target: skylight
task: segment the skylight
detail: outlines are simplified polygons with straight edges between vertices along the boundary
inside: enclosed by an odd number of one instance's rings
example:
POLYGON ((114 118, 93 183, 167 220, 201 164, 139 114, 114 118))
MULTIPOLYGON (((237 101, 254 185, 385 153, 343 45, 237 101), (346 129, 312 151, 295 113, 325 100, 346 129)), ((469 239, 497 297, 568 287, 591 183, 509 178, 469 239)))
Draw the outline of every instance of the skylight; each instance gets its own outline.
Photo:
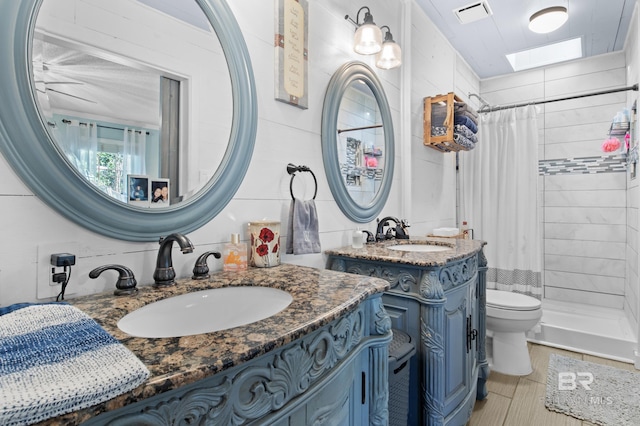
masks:
POLYGON ((569 60, 581 58, 583 55, 581 37, 565 41, 551 44, 511 54, 507 54, 506 56, 514 71, 518 71, 552 64, 569 60))

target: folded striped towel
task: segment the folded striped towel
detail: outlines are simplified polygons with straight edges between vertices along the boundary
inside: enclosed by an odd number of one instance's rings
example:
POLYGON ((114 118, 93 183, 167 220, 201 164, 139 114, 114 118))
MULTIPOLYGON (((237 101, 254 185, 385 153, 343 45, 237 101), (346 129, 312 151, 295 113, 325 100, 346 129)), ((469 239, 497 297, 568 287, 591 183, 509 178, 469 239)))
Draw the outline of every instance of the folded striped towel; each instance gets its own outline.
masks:
POLYGON ((87 315, 75 307, 62 303, 49 304, 18 304, 0 309, 0 425, 26 425, 95 405, 138 387, 149 377, 149 371, 137 357, 87 315))

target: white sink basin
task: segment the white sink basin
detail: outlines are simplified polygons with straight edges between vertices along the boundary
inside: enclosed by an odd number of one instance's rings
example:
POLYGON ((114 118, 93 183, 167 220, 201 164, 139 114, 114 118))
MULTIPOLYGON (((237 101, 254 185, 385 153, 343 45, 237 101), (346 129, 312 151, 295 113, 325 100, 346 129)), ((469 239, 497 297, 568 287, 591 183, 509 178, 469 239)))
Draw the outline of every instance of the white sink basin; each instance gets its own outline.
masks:
POLYGON ((442 251, 451 250, 451 247, 438 245, 424 244, 403 244, 399 245, 393 245, 386 248, 399 251, 416 252, 438 252, 442 251))
POLYGON ((228 287, 205 290, 172 297, 149 304, 126 315, 118 322, 118 328, 126 333, 136 337, 159 338, 187 336, 223 330, 252 323, 273 316, 287 307, 293 300, 290 293, 274 288, 255 286, 243 286, 239 287, 228 287))

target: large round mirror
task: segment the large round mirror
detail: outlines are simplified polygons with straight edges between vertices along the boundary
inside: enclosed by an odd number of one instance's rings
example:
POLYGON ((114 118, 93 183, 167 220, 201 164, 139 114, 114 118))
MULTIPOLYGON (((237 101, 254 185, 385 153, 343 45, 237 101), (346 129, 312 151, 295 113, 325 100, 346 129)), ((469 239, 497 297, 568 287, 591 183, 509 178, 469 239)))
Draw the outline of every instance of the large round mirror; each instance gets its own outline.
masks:
POLYGON ((253 151, 257 121, 255 84, 244 38, 225 0, 122 0, 110 2, 88 2, 49 0, 22 0, 0 4, 0 12, 11 24, 0 29, 0 69, 4 77, 0 83, 0 95, 5 100, 0 107, 0 149, 13 168, 34 193, 66 217, 94 231, 116 238, 135 241, 150 241, 170 232, 190 232, 208 222, 230 201, 242 181, 253 151))
POLYGON ((207 183, 219 166, 229 140, 233 104, 230 75, 221 45, 205 14, 195 0, 128 0, 101 4, 98 8, 79 3, 42 0, 35 23, 32 50, 32 70, 39 109, 44 122, 62 155, 87 182, 117 200, 142 208, 164 208, 192 197, 207 183), (108 38, 99 31, 108 20, 108 38), (94 18, 97 11, 102 15, 100 22, 94 18))
POLYGON ((388 197, 393 176, 394 160, 394 134, 390 110, 382 85, 371 68, 360 62, 349 62, 337 70, 330 81, 325 98, 322 119, 322 147, 325 170, 333 196, 344 214, 355 222, 364 223, 371 221, 379 214, 388 197))

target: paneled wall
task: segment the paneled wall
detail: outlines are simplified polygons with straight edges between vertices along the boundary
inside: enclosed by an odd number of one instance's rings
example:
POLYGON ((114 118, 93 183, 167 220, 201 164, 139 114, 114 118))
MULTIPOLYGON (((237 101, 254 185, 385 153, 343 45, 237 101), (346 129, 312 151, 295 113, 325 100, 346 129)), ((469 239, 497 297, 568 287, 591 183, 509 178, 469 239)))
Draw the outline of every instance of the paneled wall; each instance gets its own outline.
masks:
POLYGON ((432 232, 434 228, 459 226, 459 220, 456 216, 456 188, 455 153, 443 153, 423 145, 423 101, 425 97, 454 92, 464 100, 468 101, 468 93, 479 93, 479 80, 470 68, 449 45, 447 41, 434 25, 413 2, 411 34, 411 71, 411 145, 410 156, 411 208, 410 215, 412 219, 410 231, 411 235, 424 236, 432 232))
MULTIPOLYGON (((322 250, 350 244, 350 231, 358 225, 344 217, 334 200, 327 184, 321 152, 321 114, 325 90, 334 71, 346 61, 359 60, 372 66, 381 80, 391 107, 396 140, 396 169, 389 199, 381 214, 407 218, 413 224, 409 230, 412 235, 423 235, 439 226, 453 226, 455 221, 455 167, 453 154, 444 155, 422 146, 422 97, 452 91, 478 91, 478 79, 458 58, 457 54, 412 0, 373 0, 367 3, 379 25, 389 25, 396 41, 403 47, 405 66, 394 70, 380 70, 374 67, 374 58, 357 55, 352 50, 353 25, 343 18, 347 14, 354 16, 363 3, 352 0, 309 1, 309 109, 303 110, 274 100, 274 35, 275 1, 248 1, 228 1, 237 18, 247 43, 256 79, 259 117, 256 145, 247 175, 229 205, 212 221, 188 236, 197 248, 193 254, 184 255, 175 249, 173 258, 178 277, 190 276, 197 255, 208 250, 221 250, 231 233, 240 232, 246 242, 246 223, 252 220, 273 219, 282 221, 283 238, 287 237, 287 219, 290 202, 287 163, 307 165, 315 172, 318 182, 317 203, 322 250)), ((149 285, 152 281, 158 244, 123 242, 92 233, 61 217, 41 201, 19 180, 5 160, 0 155, 0 222, 5 244, 0 245, 0 307, 16 302, 41 300, 38 295, 38 283, 48 282, 50 253, 73 252, 78 257, 67 292, 71 296, 112 290, 116 277, 105 273, 95 280, 87 279, 88 272, 95 267, 110 263, 120 263, 132 268, 140 285, 149 285)), ((298 256, 283 255, 284 262, 324 268, 325 256, 319 253, 298 256)), ((313 182, 296 178, 296 196, 310 198, 313 193, 313 182)), ((211 270, 221 270, 221 263, 211 260, 211 270)), ((373 231, 375 222, 363 227, 373 231)))
MULTIPOLYGON (((545 298, 623 309, 625 302, 625 291, 627 239, 627 176, 624 157, 621 152, 605 153, 601 151, 601 143, 607 138, 612 119, 617 112, 630 105, 626 92, 622 92, 540 105, 539 126, 539 196, 543 229, 543 274, 545 298)), ((493 105, 553 99, 627 86, 625 53, 614 53, 488 80, 481 82, 481 95, 493 105)))

